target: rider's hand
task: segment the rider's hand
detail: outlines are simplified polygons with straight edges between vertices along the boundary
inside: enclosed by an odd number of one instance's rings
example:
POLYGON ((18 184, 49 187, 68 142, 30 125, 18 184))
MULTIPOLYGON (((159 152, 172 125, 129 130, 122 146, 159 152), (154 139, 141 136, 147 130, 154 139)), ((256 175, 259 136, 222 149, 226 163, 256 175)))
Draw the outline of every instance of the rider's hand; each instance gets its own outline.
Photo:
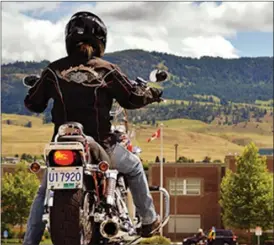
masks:
POLYGON ((156 77, 157 81, 165 81, 167 79, 168 75, 168 73, 164 71, 160 71, 156 73, 156 77))
POLYGON ((157 102, 160 103, 160 102, 164 102, 165 100, 163 98, 159 98, 157 102))

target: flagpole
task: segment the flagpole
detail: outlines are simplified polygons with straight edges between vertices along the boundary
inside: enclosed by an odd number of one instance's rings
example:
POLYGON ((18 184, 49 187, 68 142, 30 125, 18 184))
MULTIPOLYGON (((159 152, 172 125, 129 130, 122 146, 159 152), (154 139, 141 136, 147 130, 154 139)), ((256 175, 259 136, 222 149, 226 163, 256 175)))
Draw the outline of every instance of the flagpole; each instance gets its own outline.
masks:
MULTIPOLYGON (((163 188, 163 125, 161 122, 160 127, 160 187, 163 188)), ((163 194, 164 193, 160 192, 160 215, 162 221, 163 219, 163 194)), ((160 232, 161 237, 163 234, 163 230, 161 227, 160 232)))

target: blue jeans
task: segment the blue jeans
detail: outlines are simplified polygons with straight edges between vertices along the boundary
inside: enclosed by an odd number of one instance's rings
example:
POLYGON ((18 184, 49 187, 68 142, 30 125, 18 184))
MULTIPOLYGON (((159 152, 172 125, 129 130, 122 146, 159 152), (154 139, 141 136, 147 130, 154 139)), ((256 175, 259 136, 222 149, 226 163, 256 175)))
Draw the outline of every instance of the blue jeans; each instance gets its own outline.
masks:
MULTIPOLYGON (((114 149, 113 154, 115 165, 114 167, 121 173, 125 175, 127 181, 132 194, 134 203, 136 207, 136 210, 142 219, 142 224, 150 224, 156 220, 157 216, 153 202, 153 200, 150 194, 147 179, 141 163, 139 158, 127 150, 123 147, 117 144, 114 149)), ((46 190, 47 183, 46 174, 44 176, 34 201, 31 208, 30 215, 28 219, 27 226, 27 230, 25 234, 23 245, 38 245, 40 242, 46 225, 42 222, 42 218, 44 210, 44 201, 46 190)))

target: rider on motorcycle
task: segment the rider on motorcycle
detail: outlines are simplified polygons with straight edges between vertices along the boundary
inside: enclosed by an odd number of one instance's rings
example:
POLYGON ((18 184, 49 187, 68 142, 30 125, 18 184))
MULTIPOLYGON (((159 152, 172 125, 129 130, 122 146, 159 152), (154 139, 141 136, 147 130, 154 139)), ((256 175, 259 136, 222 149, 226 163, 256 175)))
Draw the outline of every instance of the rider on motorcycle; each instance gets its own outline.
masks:
MULTIPOLYGON (((53 98, 52 121, 55 125, 53 138, 57 134, 59 126, 71 120, 82 124, 86 134, 94 138, 114 160, 116 169, 125 176, 133 196, 135 206, 142 219, 142 237, 151 236, 151 232, 158 228, 160 224, 160 219, 156 212, 143 168, 139 158, 117 143, 117 136, 111 132, 111 118, 109 113, 114 99, 125 109, 137 109, 154 102, 159 102, 163 91, 153 88, 145 89, 139 86, 134 86, 118 67, 100 58, 104 55, 107 38, 107 28, 99 17, 89 12, 78 12, 72 16, 66 27, 65 35, 67 56, 51 63, 43 71, 40 79, 30 90, 25 99, 25 106, 32 112, 41 113, 46 109, 49 99, 53 98)), ((46 225, 42 222, 43 208, 46 186, 46 175, 45 175, 31 208, 23 245, 34 245, 40 243, 46 225)))
POLYGON ((198 232, 195 236, 196 236, 197 239, 198 237, 198 241, 197 242, 205 238, 206 237, 203 231, 204 230, 200 228, 199 227, 198 232))

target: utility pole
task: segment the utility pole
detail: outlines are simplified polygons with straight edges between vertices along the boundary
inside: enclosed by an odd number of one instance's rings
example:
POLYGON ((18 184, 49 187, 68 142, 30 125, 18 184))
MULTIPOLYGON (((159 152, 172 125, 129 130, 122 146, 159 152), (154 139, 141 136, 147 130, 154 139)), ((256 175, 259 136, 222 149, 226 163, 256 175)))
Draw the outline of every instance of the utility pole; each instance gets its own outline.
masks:
POLYGON ((178 155, 177 154, 178 150, 177 152, 178 148, 178 144, 177 143, 173 146, 175 146, 175 164, 177 161, 177 157, 178 155))
POLYGON ((174 213, 175 214, 174 217, 174 240, 177 241, 177 234, 176 236, 177 232, 177 181, 178 177, 177 172, 178 168, 176 165, 175 170, 175 195, 174 210, 175 210, 174 213))
MULTIPOLYGON (((163 127, 164 127, 162 123, 160 125, 160 149, 161 147, 160 156, 160 187, 163 188, 163 149, 164 151, 163 146, 163 127)), ((164 193, 160 192, 160 215, 162 221, 163 219, 163 194, 164 193)), ((163 236, 163 230, 164 229, 160 228, 160 235, 163 236)))

